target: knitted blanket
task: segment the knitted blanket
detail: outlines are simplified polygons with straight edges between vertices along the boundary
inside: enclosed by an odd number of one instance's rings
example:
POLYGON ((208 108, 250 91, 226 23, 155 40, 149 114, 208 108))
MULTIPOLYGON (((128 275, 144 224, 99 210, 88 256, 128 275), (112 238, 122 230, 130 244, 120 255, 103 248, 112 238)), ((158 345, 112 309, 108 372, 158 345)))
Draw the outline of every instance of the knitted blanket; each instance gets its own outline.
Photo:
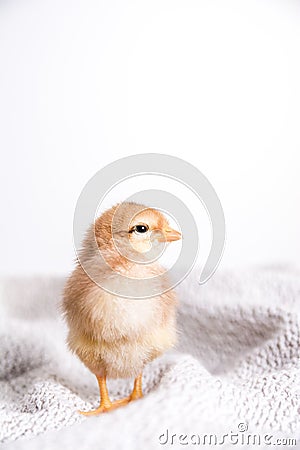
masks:
MULTIPOLYGON (((143 375, 144 397, 117 410, 94 417, 87 418, 77 413, 78 409, 90 409, 97 406, 99 400, 96 379, 67 349, 65 343, 66 328, 59 315, 58 306, 64 279, 3 279, 0 284, 0 437, 4 449, 40 449, 89 450, 189 448, 220 446, 226 448, 296 448, 296 439, 300 440, 300 279, 298 270, 287 268, 261 268, 245 272, 217 272, 209 282, 202 286, 197 283, 198 272, 194 271, 178 288, 180 303, 178 322, 180 336, 178 347, 147 366, 143 375)), ((132 387, 132 380, 109 380, 108 387, 112 400, 128 395, 132 387)))

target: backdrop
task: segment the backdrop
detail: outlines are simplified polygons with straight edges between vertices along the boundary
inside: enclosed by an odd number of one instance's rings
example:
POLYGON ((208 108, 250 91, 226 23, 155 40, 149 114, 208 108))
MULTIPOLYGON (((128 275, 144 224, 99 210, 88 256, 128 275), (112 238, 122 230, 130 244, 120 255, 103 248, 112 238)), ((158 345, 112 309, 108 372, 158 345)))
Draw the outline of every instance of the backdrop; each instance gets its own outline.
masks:
MULTIPOLYGON (((146 152, 166 153, 184 158, 199 168, 214 186, 223 205, 227 227, 227 245, 221 265, 232 266, 297 263, 300 249, 299 179, 300 67, 300 2, 288 0, 215 1, 171 0, 113 0, 105 2, 96 0, 3 0, 0 4, 0 143, 1 153, 0 178, 1 226, 0 241, 2 274, 67 273, 73 266, 72 220, 77 198, 88 179, 103 166, 123 156, 146 152)), ((106 198, 106 205, 122 200, 133 191, 147 186, 177 191, 198 220, 203 259, 209 247, 209 225, 202 207, 188 190, 166 181, 146 177, 129 181, 106 198)))

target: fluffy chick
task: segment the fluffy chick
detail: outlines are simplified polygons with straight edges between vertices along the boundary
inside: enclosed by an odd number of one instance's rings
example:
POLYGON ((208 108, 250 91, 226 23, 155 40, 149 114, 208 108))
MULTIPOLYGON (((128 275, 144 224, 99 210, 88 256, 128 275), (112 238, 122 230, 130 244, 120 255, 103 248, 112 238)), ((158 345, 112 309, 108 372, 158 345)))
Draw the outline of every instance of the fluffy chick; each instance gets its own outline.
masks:
POLYGON ((97 378, 100 391, 100 406, 95 410, 81 413, 87 415, 96 414, 116 408, 142 396, 142 372, 145 365, 173 346, 176 341, 176 312, 177 300, 173 290, 167 290, 167 277, 154 278, 166 271, 154 260, 149 262, 149 252, 157 242, 168 242, 180 239, 180 232, 171 229, 164 215, 155 209, 134 203, 123 203, 113 207, 102 214, 89 229, 84 240, 75 269, 67 281, 65 286, 62 305, 65 318, 69 328, 68 346, 97 378), (129 397, 114 402, 110 401, 106 385, 106 378, 135 378, 134 389, 129 397), (122 283, 134 278, 143 280, 131 297, 140 296, 148 283, 160 282, 157 295, 144 299, 129 298, 114 293, 122 291, 122 283))

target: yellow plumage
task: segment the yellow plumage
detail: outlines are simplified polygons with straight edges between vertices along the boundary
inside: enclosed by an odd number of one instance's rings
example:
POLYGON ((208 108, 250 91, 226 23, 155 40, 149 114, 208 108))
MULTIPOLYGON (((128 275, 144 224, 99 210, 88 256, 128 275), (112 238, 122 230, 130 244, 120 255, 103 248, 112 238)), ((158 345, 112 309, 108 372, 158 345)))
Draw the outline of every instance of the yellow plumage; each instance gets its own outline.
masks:
MULTIPOLYGON (((118 205, 104 213, 95 223, 88 232, 81 253, 81 257, 89 273, 93 274, 92 280, 79 262, 67 282, 64 290, 63 303, 63 311, 69 328, 68 341, 69 347, 98 379, 100 389, 101 403, 98 409, 89 413, 97 413, 111 409, 141 396, 141 374, 145 365, 174 345, 176 341, 176 309, 177 301, 173 290, 166 291, 165 286, 161 286, 162 294, 145 299, 126 298, 112 294, 118 288, 119 278, 114 276, 99 264, 96 254, 100 249, 104 253, 113 273, 125 275, 130 278, 144 279, 145 287, 150 277, 164 273, 164 269, 155 261, 148 264, 138 264, 124 257, 115 247, 112 230, 112 224, 118 205), (134 392, 130 397, 119 402, 111 403, 108 397, 105 381, 106 377, 113 378, 136 377, 134 392), (110 293, 98 285, 106 275, 110 293)), ((116 226, 123 232, 122 240, 126 239, 133 248, 141 253, 146 252, 149 247, 150 231, 155 230, 169 235, 169 240, 179 239, 179 233, 171 230, 167 221, 161 213, 153 209, 131 203, 122 204, 122 210, 116 226), (148 229, 139 228, 142 223, 148 229)))

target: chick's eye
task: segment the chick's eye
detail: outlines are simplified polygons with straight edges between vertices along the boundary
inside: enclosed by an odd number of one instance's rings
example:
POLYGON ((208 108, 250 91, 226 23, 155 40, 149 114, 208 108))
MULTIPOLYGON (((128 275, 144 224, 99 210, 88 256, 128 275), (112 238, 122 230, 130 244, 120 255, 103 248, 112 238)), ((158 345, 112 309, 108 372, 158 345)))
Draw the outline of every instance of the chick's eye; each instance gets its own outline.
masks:
POLYGON ((130 231, 135 231, 137 233, 146 233, 149 229, 150 228, 146 225, 137 225, 130 231))

